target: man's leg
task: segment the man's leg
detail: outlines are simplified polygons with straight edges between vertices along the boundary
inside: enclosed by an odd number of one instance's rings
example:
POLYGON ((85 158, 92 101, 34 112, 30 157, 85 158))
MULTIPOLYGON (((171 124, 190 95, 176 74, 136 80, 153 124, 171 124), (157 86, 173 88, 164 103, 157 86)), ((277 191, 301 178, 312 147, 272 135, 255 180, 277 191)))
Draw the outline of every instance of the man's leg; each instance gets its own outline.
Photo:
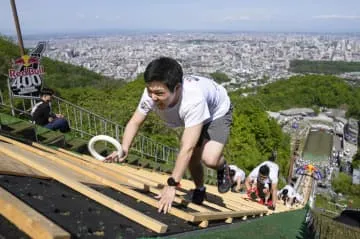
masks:
POLYGON ((203 201, 206 197, 206 189, 204 186, 204 176, 203 167, 201 161, 202 150, 203 148, 201 144, 199 145, 201 146, 196 147, 189 163, 189 170, 192 177, 195 185, 195 189, 193 192, 192 197, 191 199, 193 203, 198 204, 202 204, 203 201))
POLYGON ((194 182, 196 188, 200 188, 204 186, 204 178, 203 165, 202 167, 201 159, 202 147, 196 147, 189 163, 189 170, 194 182))
POLYGON ((230 134, 230 130, 232 122, 232 105, 229 110, 224 116, 214 120, 205 125, 204 124, 202 135, 204 140, 202 145, 201 158, 205 165, 213 169, 217 169, 217 180, 218 190, 221 194, 229 191, 232 185, 230 174, 230 170, 224 159, 223 155, 223 151, 224 147, 228 140, 230 134))
POLYGON ((225 145, 218 142, 212 140, 205 142, 202 153, 202 160, 206 166, 217 170, 218 191, 221 193, 224 193, 230 190, 232 184, 230 174, 230 170, 222 154, 223 152, 224 146, 225 145))
POLYGON ((64 133, 70 131, 69 125, 66 119, 62 118, 55 118, 53 121, 46 125, 44 126, 47 128, 53 130, 59 130, 64 133))

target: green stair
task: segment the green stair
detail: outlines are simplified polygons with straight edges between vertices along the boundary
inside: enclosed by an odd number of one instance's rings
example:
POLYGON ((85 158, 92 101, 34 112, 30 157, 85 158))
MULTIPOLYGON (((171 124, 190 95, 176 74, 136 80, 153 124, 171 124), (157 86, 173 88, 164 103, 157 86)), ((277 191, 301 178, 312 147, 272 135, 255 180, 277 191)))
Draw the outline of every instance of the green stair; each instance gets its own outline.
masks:
POLYGON ((63 134, 58 132, 49 130, 49 131, 43 133, 38 135, 38 137, 41 143, 45 144, 49 144, 54 145, 60 147, 64 147, 65 145, 65 138, 63 134))
POLYGON ((87 146, 88 141, 80 138, 75 138, 71 140, 66 142, 67 146, 69 150, 74 151, 81 153, 88 153, 87 146))
POLYGON ((21 122, 24 121, 18 118, 14 117, 13 117, 9 115, 2 113, 0 113, 0 121, 1 125, 7 125, 15 123, 21 122))
POLYGON ((12 129, 11 132, 12 133, 16 134, 26 130, 34 130, 35 126, 35 125, 29 122, 24 121, 20 121, 20 122, 13 123, 11 124, 7 124, 8 127, 12 129))

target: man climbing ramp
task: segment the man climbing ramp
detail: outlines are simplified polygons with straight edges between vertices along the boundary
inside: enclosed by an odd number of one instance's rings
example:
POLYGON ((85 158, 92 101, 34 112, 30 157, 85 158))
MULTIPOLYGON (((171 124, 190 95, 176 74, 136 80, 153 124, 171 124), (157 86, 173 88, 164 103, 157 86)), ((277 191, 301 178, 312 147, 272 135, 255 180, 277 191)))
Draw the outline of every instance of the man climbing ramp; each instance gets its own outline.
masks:
POLYGON ((278 181, 279 167, 274 161, 276 160, 277 156, 275 152, 273 152, 272 155, 268 161, 265 161, 252 170, 248 177, 247 177, 245 181, 245 185, 247 189, 247 193, 249 197, 253 200, 259 200, 260 204, 265 204, 269 209, 274 210, 276 205, 277 199, 277 187, 278 181))
POLYGON ((165 213, 169 211, 175 196, 176 189, 188 167, 196 187, 192 196, 192 202, 201 204, 206 196, 203 177, 204 175, 202 163, 209 167, 217 170, 217 180, 218 190, 221 194, 230 190, 231 180, 229 173, 229 168, 223 156, 223 150, 228 138, 232 121, 232 107, 229 97, 225 88, 208 78, 193 75, 183 76, 182 66, 176 60, 166 57, 161 57, 150 62, 145 71, 144 76, 146 86, 138 106, 132 117, 126 126, 122 141, 123 155, 120 159, 116 151, 106 157, 105 162, 123 162, 127 156, 132 142, 140 127, 150 111, 154 111, 169 127, 184 127, 179 150, 173 171, 160 195, 158 195, 159 201, 159 212, 163 211, 165 213))

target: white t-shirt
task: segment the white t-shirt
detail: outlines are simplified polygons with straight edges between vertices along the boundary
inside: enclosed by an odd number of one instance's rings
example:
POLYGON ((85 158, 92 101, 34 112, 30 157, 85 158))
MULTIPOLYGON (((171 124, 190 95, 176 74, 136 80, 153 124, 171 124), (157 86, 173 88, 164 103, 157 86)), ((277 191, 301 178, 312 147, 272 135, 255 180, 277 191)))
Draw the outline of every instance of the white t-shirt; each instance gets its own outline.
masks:
POLYGON ((296 192, 294 188, 290 185, 286 185, 281 191, 281 194, 286 188, 288 191, 287 196, 290 198, 294 198, 296 194, 296 192))
POLYGON ((259 165, 255 168, 253 169, 249 175, 250 180, 256 180, 259 175, 259 170, 261 166, 266 165, 268 166, 270 170, 269 175, 270 183, 274 183, 274 184, 278 183, 278 178, 279 168, 277 164, 271 161, 265 161, 259 165))
POLYGON ((147 89, 145 89, 142 96, 137 109, 142 113, 146 115, 152 110, 170 127, 174 128, 179 127, 191 127, 201 123, 207 123, 223 116, 227 113, 230 108, 230 100, 225 88, 215 82, 214 80, 203 77, 195 76, 184 76, 182 88, 182 93, 179 100, 175 106, 162 110, 158 109, 157 106, 148 94, 147 89))
POLYGON ((303 196, 298 193, 295 193, 295 197, 298 202, 302 203, 303 201, 303 196))
POLYGON ((235 171, 235 174, 232 179, 234 183, 235 182, 238 180, 239 177, 241 181, 244 181, 245 179, 245 172, 236 166, 234 165, 229 165, 229 167, 230 169, 235 171))

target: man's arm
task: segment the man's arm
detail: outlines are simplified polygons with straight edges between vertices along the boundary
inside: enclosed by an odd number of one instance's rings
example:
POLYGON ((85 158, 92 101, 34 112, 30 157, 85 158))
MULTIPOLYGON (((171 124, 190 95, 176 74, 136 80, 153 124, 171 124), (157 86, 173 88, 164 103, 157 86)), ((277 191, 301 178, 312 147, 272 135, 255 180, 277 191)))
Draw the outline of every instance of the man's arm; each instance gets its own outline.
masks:
POLYGON ((271 187, 272 193, 272 202, 274 207, 276 206, 277 198, 277 183, 272 183, 271 187))
POLYGON ((146 115, 136 110, 133 115, 132 117, 128 122, 125 128, 124 133, 122 140, 122 145, 123 154, 120 158, 117 151, 115 151, 109 155, 105 158, 104 162, 108 163, 109 162, 121 162, 125 160, 128 154, 129 149, 133 140, 137 133, 140 127, 145 120, 146 119, 146 115))
POLYGON ((173 168, 172 176, 175 180, 176 182, 180 182, 188 166, 193 152, 200 137, 201 131, 203 126, 202 122, 201 124, 196 125, 185 129, 182 136, 181 140, 180 151, 178 155, 176 160, 174 170, 173 168))
POLYGON ((148 116, 136 110, 133 115, 132 117, 127 124, 125 128, 124 134, 122 140, 122 149, 128 151, 134 138, 136 135, 140 127, 147 117, 148 116))
POLYGON ((245 181, 246 190, 248 191, 251 190, 251 185, 250 184, 251 180, 249 176, 248 176, 245 181))
POLYGON ((238 177, 236 181, 236 185, 237 183, 235 190, 235 191, 239 192, 241 188, 241 180, 242 182, 241 177, 238 177))

